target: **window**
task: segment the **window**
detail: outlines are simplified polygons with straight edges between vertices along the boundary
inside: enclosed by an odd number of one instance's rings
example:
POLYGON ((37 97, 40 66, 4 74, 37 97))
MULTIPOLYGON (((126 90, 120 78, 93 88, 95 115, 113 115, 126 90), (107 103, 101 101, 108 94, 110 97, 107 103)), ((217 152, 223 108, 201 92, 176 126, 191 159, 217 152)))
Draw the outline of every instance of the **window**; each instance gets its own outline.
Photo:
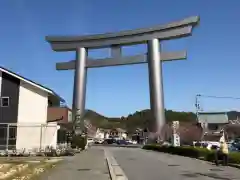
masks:
POLYGON ((1 97, 1 107, 9 107, 9 97, 1 97))
POLYGON ((3 139, 7 137, 7 126, 4 124, 0 124, 0 139, 3 139))
POLYGON ((7 128, 6 124, 0 124, 0 146, 1 148, 5 146, 2 145, 6 145, 7 137, 7 128))
POLYGON ((17 129, 17 126, 10 126, 9 129, 9 139, 16 139, 16 135, 17 131, 16 133, 17 129))

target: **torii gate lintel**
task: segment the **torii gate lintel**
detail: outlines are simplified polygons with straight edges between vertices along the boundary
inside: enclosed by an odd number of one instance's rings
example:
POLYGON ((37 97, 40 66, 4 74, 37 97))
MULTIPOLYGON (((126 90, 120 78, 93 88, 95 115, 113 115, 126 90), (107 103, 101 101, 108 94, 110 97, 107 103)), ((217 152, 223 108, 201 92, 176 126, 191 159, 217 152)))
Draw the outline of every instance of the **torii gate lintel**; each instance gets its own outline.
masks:
MULTIPOLYGON (((112 66, 127 65, 138 64, 147 63, 147 54, 139 54, 141 55, 127 56, 125 57, 117 56, 109 58, 99 59, 92 59, 88 58, 86 63, 86 67, 88 68, 92 68, 103 67, 112 66)), ((167 61, 178 60, 182 60, 187 58, 187 52, 185 51, 181 51, 177 52, 162 52, 161 55, 161 61, 167 61)), ((76 60, 70 60, 72 61, 56 63, 56 70, 75 70, 76 68, 76 60)))

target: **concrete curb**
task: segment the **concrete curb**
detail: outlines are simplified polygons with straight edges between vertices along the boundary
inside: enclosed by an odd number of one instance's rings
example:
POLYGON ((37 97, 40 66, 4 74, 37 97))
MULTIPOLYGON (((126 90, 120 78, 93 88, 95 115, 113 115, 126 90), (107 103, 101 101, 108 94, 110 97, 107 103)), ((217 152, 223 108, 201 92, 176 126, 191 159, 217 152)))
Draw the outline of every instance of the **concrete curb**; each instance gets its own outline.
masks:
POLYGON ((240 169, 240 164, 228 164, 228 166, 240 169))
POLYGON ((128 180, 128 179, 124 172, 119 165, 115 159, 108 150, 104 149, 105 156, 111 179, 112 180, 128 180))
MULTIPOLYGON (((240 169, 240 164, 236 164, 228 163, 228 166, 231 167, 240 169)), ((195 159, 212 165, 214 164, 215 166, 215 163, 211 161, 207 161, 201 158, 197 159, 195 159)))

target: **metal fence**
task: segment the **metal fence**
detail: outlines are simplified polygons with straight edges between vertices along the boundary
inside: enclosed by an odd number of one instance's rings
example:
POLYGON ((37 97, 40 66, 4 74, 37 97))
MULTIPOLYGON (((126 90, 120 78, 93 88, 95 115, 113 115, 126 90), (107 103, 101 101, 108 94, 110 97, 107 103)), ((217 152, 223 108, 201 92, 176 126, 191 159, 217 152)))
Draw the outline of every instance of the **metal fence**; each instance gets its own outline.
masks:
MULTIPOLYGON (((0 126, 0 150, 8 150, 6 151, 17 150, 34 151, 38 151, 47 147, 51 146, 56 148, 58 139, 58 134, 59 126, 55 123, 42 124, 20 123, 5 124, 1 123, 0 126)), ((65 141, 61 141, 62 144, 65 141)))
POLYGON ((0 124, 0 150, 11 150, 16 149, 16 125, 10 124, 0 124))

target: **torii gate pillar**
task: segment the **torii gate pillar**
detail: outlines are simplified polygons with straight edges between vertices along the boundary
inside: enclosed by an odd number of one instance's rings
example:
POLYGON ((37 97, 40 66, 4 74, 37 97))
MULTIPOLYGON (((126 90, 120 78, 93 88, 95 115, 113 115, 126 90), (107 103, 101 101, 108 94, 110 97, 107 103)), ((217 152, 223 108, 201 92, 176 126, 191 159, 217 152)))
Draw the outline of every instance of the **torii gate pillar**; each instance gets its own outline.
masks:
POLYGON ((152 39, 154 40, 149 40, 147 45, 148 47, 148 60, 149 76, 149 80, 150 100, 150 105, 154 118, 156 121, 156 125, 155 127, 151 127, 151 132, 156 132, 160 133, 160 132, 166 121, 165 118, 164 98, 163 83, 162 63, 161 59, 161 55, 160 44, 158 39, 152 39))
POLYGON ((72 111, 73 117, 72 115, 73 121, 77 120, 74 118, 78 117, 81 117, 84 113, 85 109, 86 95, 86 89, 87 71, 86 65, 87 59, 87 49, 83 47, 79 48, 77 48, 76 53, 76 66, 74 76, 74 82, 72 107, 72 111))

